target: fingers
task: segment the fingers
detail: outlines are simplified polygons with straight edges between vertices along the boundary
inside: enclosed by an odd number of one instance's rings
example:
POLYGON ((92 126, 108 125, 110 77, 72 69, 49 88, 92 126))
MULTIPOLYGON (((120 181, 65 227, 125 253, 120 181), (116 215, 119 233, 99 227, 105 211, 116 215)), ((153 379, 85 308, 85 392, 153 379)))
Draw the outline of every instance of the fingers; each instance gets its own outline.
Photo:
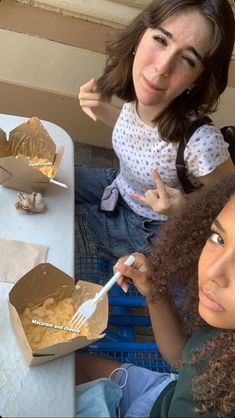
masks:
POLYGON ((159 194, 158 190, 153 190, 149 189, 145 194, 146 201, 149 203, 147 204, 153 208, 154 206, 158 207, 158 205, 164 201, 166 201, 166 196, 163 197, 159 195, 159 194))
POLYGON ((129 195, 132 198, 140 201, 146 205, 150 207, 156 212, 161 213, 168 216, 177 214, 181 211, 182 207, 185 203, 185 199, 184 196, 180 190, 166 185, 162 180, 160 175, 156 170, 152 170, 152 176, 156 185, 156 188, 147 190, 144 195, 139 194, 137 193, 133 193, 129 195))
POLYGON ((118 262, 116 265, 117 271, 118 271, 126 278, 130 279, 134 282, 144 278, 145 276, 145 272, 143 272, 138 269, 128 266, 125 265, 118 262))
POLYGON ((117 282, 117 283, 126 294, 128 291, 128 286, 129 288, 128 283, 122 276, 117 282))
POLYGON ((138 200, 146 204, 147 205, 148 205, 148 201, 145 196, 146 195, 142 195, 137 193, 133 193, 129 194, 129 197, 134 198, 132 199, 138 200))
POLYGON ((99 104, 101 98, 99 93, 87 92, 80 93, 82 92, 80 92, 78 96, 80 104, 80 105, 84 105, 89 104, 90 107, 95 106, 98 104, 99 104))
POLYGON ((155 182, 156 186, 159 196, 159 198, 164 198, 168 197, 168 196, 167 192, 166 187, 161 177, 157 171, 158 170, 152 170, 152 176, 155 182))
POLYGON ((82 86, 80 87, 80 91, 78 96, 81 108, 89 117, 95 121, 97 121, 97 117, 92 109, 92 108, 99 107, 101 98, 100 93, 97 93, 96 80, 93 78, 90 80, 82 86))
POLYGON ((165 196, 160 198, 158 190, 155 189, 155 190, 150 189, 149 191, 148 189, 144 195, 137 194, 137 193, 128 195, 130 196, 130 197, 140 201, 146 205, 152 208, 154 211, 159 212, 160 212, 162 205, 164 208, 168 206, 167 204, 168 202, 167 198, 165 196))
POLYGON ((92 119, 96 122, 98 120, 96 116, 93 112, 90 107, 82 106, 81 106, 84 113, 85 113, 92 119))
POLYGON ((86 83, 80 87, 80 93, 89 92, 95 92, 96 90, 96 80, 93 78, 86 83))
POLYGON ((135 193, 129 196, 140 201, 152 208, 156 212, 167 214, 169 211, 173 203, 172 199, 175 199, 175 196, 177 196, 178 190, 165 185, 161 178, 160 174, 156 170, 152 170, 152 176, 156 185, 156 188, 147 190, 144 195, 142 195, 135 193))
POLYGON ((128 266, 124 264, 124 263, 127 258, 128 257, 124 257, 120 258, 114 267, 114 271, 119 271, 122 275, 118 281, 117 282, 121 288, 122 288, 125 293, 128 291, 128 283, 132 282, 132 280, 137 287, 138 288, 137 284, 144 280, 145 280, 146 276, 147 265, 146 258, 143 254, 139 253, 133 253, 135 260, 134 264, 132 266, 128 266))
POLYGON ((160 199, 162 201, 168 200, 167 186, 165 185, 160 176, 157 170, 152 170, 152 176, 154 180, 156 185, 156 189, 150 189, 143 195, 137 193, 133 193, 129 195, 130 197, 140 201, 148 205, 152 206, 152 203, 156 203, 156 199, 160 199))
MULTIPOLYGON (((134 255, 135 260, 132 266, 135 269, 143 269, 143 265, 145 264, 146 260, 146 258, 144 254, 137 252, 132 253, 133 257, 134 255)), ((115 266, 115 271, 117 271, 117 269, 116 267, 118 263, 121 263, 119 264, 124 266, 122 267, 128 267, 124 262, 126 261, 130 254, 129 255, 119 258, 115 266)), ((130 277, 131 279, 131 276, 130 277)))

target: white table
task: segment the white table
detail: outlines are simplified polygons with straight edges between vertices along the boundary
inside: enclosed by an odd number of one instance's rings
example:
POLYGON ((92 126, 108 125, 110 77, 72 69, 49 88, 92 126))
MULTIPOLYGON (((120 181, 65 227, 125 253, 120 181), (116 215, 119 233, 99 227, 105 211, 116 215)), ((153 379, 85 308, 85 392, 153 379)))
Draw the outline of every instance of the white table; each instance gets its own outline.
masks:
MULTIPOLYGON (((11 327, 7 302, 11 284, 2 282, 0 277, 0 415, 4 417, 74 417, 74 387, 75 383, 74 372, 74 354, 68 355, 39 366, 30 367, 26 364, 11 327)), ((15 203, 18 199, 16 191, 0 185, 0 238, 16 240, 38 244, 47 245, 49 248, 47 261, 72 276, 74 275, 74 164, 73 143, 69 135, 61 127, 46 121, 41 121, 58 147, 64 145, 64 155, 56 179, 68 185, 68 189, 49 184, 45 197, 48 207, 47 212, 33 215, 23 213, 15 209, 15 203)), ((0 126, 6 133, 28 119, 9 115, 0 114, 0 126)))

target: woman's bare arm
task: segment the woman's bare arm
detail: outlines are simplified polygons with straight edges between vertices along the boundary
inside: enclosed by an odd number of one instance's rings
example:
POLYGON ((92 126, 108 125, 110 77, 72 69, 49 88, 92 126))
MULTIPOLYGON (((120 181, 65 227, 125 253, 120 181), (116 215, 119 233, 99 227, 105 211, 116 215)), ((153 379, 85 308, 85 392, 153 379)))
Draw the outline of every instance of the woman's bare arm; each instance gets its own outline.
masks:
POLYGON ((148 306, 155 340, 162 355, 168 363, 174 366, 181 358, 183 349, 188 339, 188 338, 182 331, 182 325, 177 315, 173 310, 170 303, 167 299, 162 299, 157 302, 157 305, 149 303, 148 306))
POLYGON ((215 170, 207 175, 199 177, 200 181, 205 185, 218 182, 221 178, 230 174, 234 174, 235 172, 235 167, 233 163, 231 158, 228 158, 226 161, 217 167, 216 166, 215 170))
MULTIPOLYGON (((174 365, 181 359, 182 351, 188 339, 188 337, 183 333, 181 322, 177 314, 174 310, 167 296, 165 296, 155 304, 148 302, 148 305, 154 336, 160 351, 163 356, 169 364, 174 365)), ((142 295, 146 297, 148 301, 151 299, 150 298, 151 290, 149 280, 149 272, 148 259, 143 254, 137 253, 132 253, 136 259, 135 263, 130 267, 123 264, 127 257, 120 258, 114 269, 121 272, 122 276, 119 281, 119 285, 126 291, 128 287, 128 280, 131 279, 134 284, 142 295)))

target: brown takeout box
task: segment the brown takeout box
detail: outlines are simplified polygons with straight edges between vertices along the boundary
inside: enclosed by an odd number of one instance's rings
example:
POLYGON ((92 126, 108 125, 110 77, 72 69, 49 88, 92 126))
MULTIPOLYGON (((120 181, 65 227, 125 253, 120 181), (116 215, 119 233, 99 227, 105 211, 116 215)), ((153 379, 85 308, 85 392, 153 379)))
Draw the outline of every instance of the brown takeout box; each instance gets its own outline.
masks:
POLYGON ((56 145, 40 121, 37 117, 33 117, 11 131, 8 140, 6 133, 0 128, 0 184, 7 187, 26 192, 45 192, 51 179, 54 178, 59 168, 63 155, 64 147, 60 147, 56 150, 56 145), (37 168, 29 165, 30 163, 29 159, 36 159, 45 159, 50 163, 52 163, 53 173, 50 178, 37 168))
POLYGON ((78 302, 79 307, 88 297, 93 297, 103 287, 96 284, 80 280, 78 283, 79 289, 75 287, 73 278, 49 263, 41 263, 26 274, 15 284, 9 293, 9 307, 12 326, 21 349, 29 366, 38 365, 65 355, 90 344, 95 341, 104 337, 103 331, 107 328, 108 316, 108 299, 106 294, 98 304, 95 312, 89 321, 90 339, 84 336, 78 336, 67 341, 58 343, 33 352, 28 341, 21 322, 19 314, 23 313, 25 307, 35 306, 52 296, 63 298, 73 295, 78 302))

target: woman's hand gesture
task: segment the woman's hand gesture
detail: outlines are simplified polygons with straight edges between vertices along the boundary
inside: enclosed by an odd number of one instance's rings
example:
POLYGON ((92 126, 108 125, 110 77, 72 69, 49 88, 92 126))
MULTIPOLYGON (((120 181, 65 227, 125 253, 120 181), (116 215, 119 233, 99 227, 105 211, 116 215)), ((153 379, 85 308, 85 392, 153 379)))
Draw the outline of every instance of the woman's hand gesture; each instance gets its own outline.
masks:
POLYGON ((96 82, 94 78, 93 78, 80 87, 80 91, 78 96, 82 110, 91 118, 96 122, 98 118, 97 114, 100 106, 102 105, 101 96, 96 90, 96 82))
POLYGON ((148 297, 149 293, 149 285, 148 278, 150 273, 149 270, 148 261, 146 257, 140 253, 136 252, 132 254, 135 258, 135 262, 131 265, 133 266, 128 266, 124 264, 125 260, 129 257, 124 257, 120 258, 114 267, 114 272, 119 271, 122 275, 118 281, 119 286, 127 293, 128 288, 128 284, 131 280, 139 291, 143 296, 148 297))
POLYGON ((154 211, 168 215, 174 215, 178 213, 181 209, 183 204, 185 203, 185 199, 181 191, 175 188, 170 187, 164 184, 160 176, 156 170, 152 170, 152 176, 154 180, 156 185, 156 189, 151 189, 147 191, 144 195, 136 194, 137 193, 131 194, 129 196, 140 201, 151 207, 154 211))
POLYGON ((110 127, 113 128, 120 113, 121 108, 117 108, 109 103, 109 102, 101 99, 101 94, 97 90, 97 86, 96 82, 94 78, 93 78, 87 82, 87 83, 80 87, 80 91, 78 96, 82 110, 92 119, 96 122, 98 119, 110 127))

